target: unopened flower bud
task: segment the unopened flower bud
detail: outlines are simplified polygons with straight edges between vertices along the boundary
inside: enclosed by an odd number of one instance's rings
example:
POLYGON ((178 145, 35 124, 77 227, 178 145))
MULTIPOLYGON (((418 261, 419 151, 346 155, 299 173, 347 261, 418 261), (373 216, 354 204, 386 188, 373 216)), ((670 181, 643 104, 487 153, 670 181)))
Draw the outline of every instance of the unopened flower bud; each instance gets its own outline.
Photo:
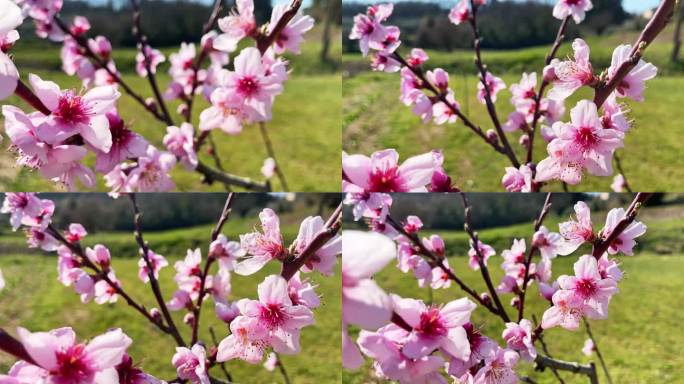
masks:
POLYGON ((480 297, 485 304, 487 305, 491 304, 491 298, 488 293, 484 292, 480 294, 480 297))
POLYGON ((191 327, 194 325, 195 317, 193 313, 188 313, 184 316, 183 321, 184 323, 191 327))
POLYGON ((520 136, 519 143, 522 146, 526 148, 529 146, 530 140, 529 136, 526 134, 524 134, 520 136))
POLYGON ((184 103, 183 103, 178 106, 177 111, 178 114, 184 116, 187 114, 188 110, 188 105, 184 103))
POLYGON ((150 97, 149 96, 146 100, 145 98, 145 103, 149 110, 156 111, 157 109, 157 104, 154 98, 150 97))
POLYGON ((151 317, 158 323, 161 323, 161 315, 160 311, 156 308, 152 308, 149 313, 150 313, 151 317))
POLYGON ((516 296, 512 298, 510 304, 513 308, 519 309, 520 301, 519 297, 516 296))
POLYGON ((498 135, 495 130, 491 129, 489 129, 488 131, 487 129, 486 135, 487 139, 492 143, 497 143, 498 141, 498 135))

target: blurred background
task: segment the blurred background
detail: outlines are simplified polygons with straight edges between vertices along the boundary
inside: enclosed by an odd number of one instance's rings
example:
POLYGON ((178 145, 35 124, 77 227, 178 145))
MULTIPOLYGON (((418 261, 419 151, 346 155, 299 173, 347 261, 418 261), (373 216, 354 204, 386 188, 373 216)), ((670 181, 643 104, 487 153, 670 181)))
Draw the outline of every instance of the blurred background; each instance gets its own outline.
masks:
MULTIPOLYGON (((57 254, 27 248, 23 231, 12 232, 7 215, 0 214, 0 268, 8 285, 0 293, 0 326, 14 335, 17 325, 35 331, 42 331, 70 325, 81 339, 91 338, 112 327, 121 327, 134 341, 128 352, 144 370, 160 378, 169 380, 176 375, 171 359, 175 351, 173 339, 160 333, 139 314, 128 307, 123 299, 112 305, 82 304, 72 287, 64 287, 57 279, 57 254)), ((153 251, 166 257, 170 265, 160 271, 160 284, 165 300, 169 301, 175 289, 173 263, 184 258, 188 249, 200 248, 205 261, 210 237, 224 206, 226 194, 165 194, 137 194, 138 205, 142 213, 143 236, 153 251)), ((86 247, 102 244, 109 248, 117 278, 129 294, 148 308, 157 306, 148 284, 143 284, 138 277, 139 250, 133 234, 133 214, 131 201, 125 195, 115 200, 104 194, 39 194, 41 198, 52 199, 56 205, 53 225, 64 230, 72 222, 82 223, 89 233, 82 243, 86 247)), ((283 363, 294 383, 338 382, 340 373, 339 333, 341 276, 339 264, 334 276, 326 277, 317 273, 307 274, 321 297, 321 306, 315 312, 316 324, 301 333, 302 351, 300 355, 282 357, 283 363)), ((325 219, 340 202, 340 194, 237 194, 234 199, 232 214, 221 232, 230 240, 239 241, 239 235, 261 229, 258 214, 264 207, 271 207, 279 216, 284 242, 287 246, 295 240, 302 220, 310 215, 322 215, 325 219)), ((281 373, 267 371, 261 364, 253 365, 240 361, 230 361, 226 366, 237 383, 282 383, 281 373)), ((229 301, 257 297, 257 286, 268 274, 279 273, 279 263, 269 263, 264 269, 251 276, 232 275, 229 301)), ((214 303, 209 299, 203 311, 200 339, 210 342, 209 326, 213 327, 219 340, 228 335, 228 327, 214 315, 214 303)), ((174 312, 174 320, 183 334, 189 337, 190 328, 182 323, 184 312, 174 312)), ((0 373, 6 373, 15 360, 6 354, 0 354, 0 373)), ((220 370, 215 370, 217 377, 224 377, 220 370)))
MULTIPOLYGON (((273 120, 267 124, 276 155, 292 191, 339 191, 339 179, 325 176, 339 173, 341 101, 340 57, 341 53, 340 17, 341 7, 339 0, 305 0, 301 11, 315 18, 315 28, 305 34, 300 55, 285 54, 292 72, 283 92, 274 103, 273 120)), ((168 60, 158 67, 157 78, 163 93, 169 81, 169 55, 179 50, 182 41, 199 45, 202 27, 211 13, 213 1, 145 0, 141 2, 141 26, 152 47, 163 52, 168 60)), ((61 18, 71 21, 75 15, 87 16, 92 27, 87 37, 106 36, 114 46, 112 56, 124 80, 143 97, 153 96, 147 80, 136 75, 135 68, 136 42, 131 32, 132 14, 129 1, 83 1, 65 0, 61 18)), ((62 73, 59 44, 37 39, 32 21, 28 18, 19 29, 21 38, 11 51, 22 78, 27 78, 29 73, 36 73, 44 79, 56 82, 63 88, 81 89, 81 81, 62 73)), ((213 135, 226 172, 263 181, 260 169, 267 154, 257 126, 247 126, 239 136, 231 136, 218 132, 213 135)), ((58 188, 53 183, 28 170, 15 165, 14 155, 5 150, 11 141, 5 139, 0 152, 0 190, 48 191, 58 188)), ((119 101, 119 110, 125 121, 157 147, 161 147, 166 128, 129 97, 124 95, 119 101)), ((178 167, 171 173, 180 191, 224 191, 219 182, 209 186, 202 184, 199 175, 178 167)), ((288 0, 254 0, 255 14, 259 25, 269 20, 273 6, 288 0)), ((193 109, 193 122, 197 124, 199 113, 209 105, 197 96, 197 107, 193 109)), ((22 101, 13 96, 3 102, 30 110, 22 101)), ((223 18, 234 6, 234 0, 224 0, 223 18)), ((175 112, 179 102, 168 103, 173 118, 179 123, 180 118, 175 112)), ((207 164, 214 164, 212 158, 203 151, 200 155, 207 164)), ((283 190, 277 180, 273 180, 273 190, 283 190)), ((97 190, 108 190, 101 179, 97 190)), ((85 163, 95 163, 94 157, 85 163)), ((231 61, 239 52, 231 54, 231 61)), ((244 39, 241 47, 249 43, 244 39)))
MULTIPOLYGON (((625 278, 619 283, 620 293, 612 297, 608 319, 591 321, 591 326, 614 383, 648 384, 653 383, 681 383, 684 376, 684 357, 681 353, 684 337, 679 330, 681 317, 678 303, 684 302, 684 194, 656 194, 642 208, 636 218, 648 227, 646 234, 638 238, 633 257, 616 255, 625 278)), ((494 284, 498 285, 503 274, 501 267, 503 251, 510 248, 514 239, 524 239, 529 249, 534 223, 544 202, 545 194, 467 194, 472 206, 472 223, 481 240, 495 248, 497 253, 489 259, 489 268, 494 284)), ((449 265, 459 277, 478 292, 487 291, 479 273, 468 268, 469 236, 463 231, 463 205, 459 194, 393 194, 392 218, 403 221, 410 214, 418 215, 425 225, 419 236, 425 237, 438 233, 444 240, 449 265)), ((543 224, 552 232, 559 232, 558 224, 575 216, 573 206, 578 201, 585 201, 589 205, 595 233, 604 227, 607 210, 618 207, 627 207, 633 198, 628 194, 573 194, 553 193, 552 208, 543 224)), ((403 274, 391 261, 374 279, 385 291, 439 305, 466 296, 455 284, 446 289, 419 288, 412 274, 403 274)), ((583 363, 598 362, 595 356, 587 357, 581 351, 587 336, 582 328, 575 332, 555 328, 545 331, 545 340, 553 358, 583 363)), ((473 313, 472 322, 484 329, 484 333, 501 344, 502 323, 480 308, 473 313)), ((586 244, 569 256, 553 259, 553 280, 563 274, 573 274, 573 263, 582 255, 590 252, 590 246, 586 244)), ((539 321, 548 304, 538 293, 538 285, 533 284, 526 303, 526 318, 531 319, 533 313, 539 321)), ((368 363, 361 370, 343 373, 343 383, 385 383, 375 378, 368 363)), ((559 382, 550 372, 535 372, 530 364, 520 362, 519 373, 530 377, 540 384, 550 384, 559 382)), ((345 212, 345 229, 368 230, 364 223, 355 223, 350 212, 345 212)), ((565 384, 587 384, 586 377, 561 372, 565 384)), ((501 299, 509 314, 514 312, 509 305, 511 294, 503 294, 501 299)), ((600 383, 609 382, 599 367, 600 383)))
MULTIPOLYGON (((438 148, 444 149, 446 167, 462 187, 474 191, 503 191, 500 181, 509 160, 488 149, 481 140, 460 123, 444 125, 425 124, 399 101, 400 80, 398 74, 375 73, 370 70, 369 58, 363 58, 358 49, 358 42, 348 38, 354 15, 361 13, 373 2, 344 0, 342 5, 343 45, 343 149, 350 153, 368 153, 385 148, 396 148, 404 158, 438 148)), ((672 21, 647 50, 644 59, 658 67, 658 77, 648 82, 644 103, 629 102, 629 118, 635 122, 625 141, 623 167, 633 190, 681 191, 684 178, 684 162, 679 155, 684 149, 684 141, 680 140, 679 107, 684 101, 684 59, 680 53, 681 39, 682 7, 680 3, 672 21)), ((457 1, 426 1, 394 1, 394 12, 385 24, 400 26, 402 45, 398 51, 405 55, 414 47, 425 48, 430 58, 425 65, 427 69, 440 67, 450 72, 450 85, 461 108, 469 118, 486 129, 493 127, 485 107, 476 100, 477 77, 472 46, 472 33, 469 25, 454 26, 447 18, 449 10, 457 1)), ((478 22, 482 36, 483 60, 490 71, 510 85, 519 82, 523 72, 536 72, 540 78, 546 55, 555 38, 561 21, 552 17, 552 9, 556 1, 513 1, 491 0, 478 12, 478 22)), ((591 49, 591 61, 597 74, 610 66, 613 49, 621 44, 632 44, 652 15, 659 0, 593 0, 594 7, 579 26, 571 22, 557 57, 563 58, 572 53, 570 45, 575 37, 585 38, 591 49)), ((612 178, 587 177, 574 191, 608 191, 612 178)), ((499 119, 505 121, 513 108, 509 102, 511 94, 506 90, 498 94, 497 109, 499 119)), ((581 99, 592 98, 590 90, 584 89, 566 101, 567 112, 581 99)), ((546 156, 546 148, 541 139, 535 142, 535 159, 540 160, 546 156)), ((519 133, 508 135, 519 158, 525 151, 518 143, 519 133)))

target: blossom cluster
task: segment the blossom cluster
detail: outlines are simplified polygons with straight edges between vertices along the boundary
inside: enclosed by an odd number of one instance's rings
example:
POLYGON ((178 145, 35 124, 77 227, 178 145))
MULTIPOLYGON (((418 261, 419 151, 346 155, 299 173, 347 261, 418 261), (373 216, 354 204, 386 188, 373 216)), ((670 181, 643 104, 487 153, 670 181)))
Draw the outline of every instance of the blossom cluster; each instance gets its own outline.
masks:
MULTIPOLYGON (((618 76, 619 68, 633 60, 633 47, 628 44, 618 46, 613 53, 611 66, 600 75, 594 69, 589 58, 590 48, 584 40, 578 38, 572 44, 574 58, 554 59, 544 69, 541 77, 536 73, 522 73, 521 81, 508 87, 502 79, 488 71, 481 61, 477 42, 479 74, 476 99, 486 105, 497 130, 491 129, 484 132, 473 124, 462 111, 451 86, 449 73, 442 68, 427 69, 428 54, 420 48, 414 48, 404 57, 397 51, 401 44, 399 27, 384 24, 393 12, 393 5, 389 3, 370 6, 364 14, 356 15, 349 39, 359 40, 361 54, 371 56, 372 70, 391 73, 399 71, 401 80, 399 100, 425 123, 454 124, 460 120, 499 152, 516 158, 504 135, 519 132, 519 145, 529 156, 523 164, 506 168, 501 184, 508 192, 529 192, 538 190, 545 183, 555 180, 574 185, 580 183, 584 173, 597 176, 610 176, 614 173, 612 163, 616 150, 624 146, 625 135, 630 128, 629 109, 622 101, 627 98, 639 102, 644 100, 645 83, 657 75, 657 67, 641 59, 620 81, 604 103, 581 99, 570 111, 570 122, 564 119, 566 110, 565 101, 582 87, 599 88, 618 76), (506 89, 511 93, 510 103, 515 109, 500 126, 495 115, 495 104, 499 95, 506 89), (533 140, 538 125, 542 138, 546 141, 548 156, 536 163, 531 159, 533 140), (542 94, 549 84, 551 88, 546 97, 542 94)), ((460 0, 449 12, 449 20, 455 25, 469 23, 477 34, 476 16, 479 8, 487 4, 486 0, 460 0)), ((553 10, 553 16, 561 20, 572 18, 576 23, 583 22, 586 12, 593 8, 591 1, 573 1, 559 0, 553 10)), ((624 176, 618 173, 611 187, 618 193, 625 187, 624 176)))
MULTIPOLYGON (((277 214, 268 207, 260 212, 261 230, 240 235, 240 241, 232 241, 220 233, 209 246, 208 260, 203 263, 201 249, 189 249, 185 258, 174 263, 176 291, 162 309, 185 311, 184 322, 194 329, 198 326, 196 317, 204 295, 213 298, 216 317, 225 323, 230 332, 218 345, 215 356, 210 359, 203 344, 197 343, 189 347, 179 346, 172 360, 179 378, 195 383, 209 384, 208 369, 209 361, 220 362, 238 359, 254 364, 263 361, 270 351, 283 354, 297 354, 300 350, 300 333, 302 328, 314 324, 314 311, 321 303, 315 285, 302 274, 316 271, 325 276, 333 275, 338 256, 342 251, 341 237, 336 235, 314 251, 301 268, 289 279, 277 274, 268 275, 257 287, 258 300, 246 298, 231 300, 231 274, 250 275, 258 272, 271 261, 284 263, 300 256, 327 227, 320 216, 309 216, 302 221, 297 237, 289 247, 284 243, 277 214), (219 266, 213 275, 209 268, 213 261, 219 266)), ((101 244, 82 248, 89 232, 80 224, 72 223, 61 233, 52 224, 55 204, 32 193, 7 193, 0 212, 9 215, 13 230, 24 227, 29 247, 57 253, 58 279, 63 285, 73 287, 83 303, 93 301, 98 304, 116 303, 125 292, 125 286, 117 279, 109 249, 101 244)), ((100 361, 104 352, 89 351, 91 344, 99 345, 97 337, 87 346, 75 343, 72 331, 62 328, 38 335, 48 341, 34 341, 29 331, 18 330, 22 340, 38 368, 24 362, 17 363, 8 376, 17 378, 19 384, 39 382, 30 380, 38 376, 60 382, 99 383, 97 376, 117 365, 127 365, 128 369, 137 369, 121 356, 132 341, 120 332, 116 334, 120 344, 111 343, 106 348, 119 348, 115 359, 112 351, 105 362, 100 361), (37 356, 32 353, 31 345, 53 348, 57 361, 47 353, 37 356), (84 369, 70 369, 70 364, 78 364, 84 369)), ((145 284, 158 280, 162 269, 170 265, 165 257, 146 247, 141 249, 138 277, 145 284)), ((159 308, 151 308, 145 316, 153 322, 162 324, 162 314, 159 308)), ((135 383, 158 383, 150 380, 135 383)))
MULTIPOLYGON (((36 96, 30 104, 38 110, 28 112, 11 105, 4 105, 2 111, 5 122, 5 131, 11 142, 10 149, 16 153, 18 165, 39 171, 41 176, 75 190, 78 179, 85 188, 94 188, 97 181, 95 172, 102 174, 106 184, 113 193, 142 191, 168 191, 176 188, 169 172, 179 163, 192 172, 198 165, 197 151, 204 141, 199 138, 217 127, 231 135, 239 134, 244 124, 269 121, 272 117, 272 105, 288 77, 288 62, 280 56, 287 51, 299 54, 304 33, 313 28, 314 18, 298 13, 289 19, 282 29, 274 30, 289 9, 287 3, 274 7, 270 22, 262 30, 255 24, 253 0, 240 0, 231 14, 217 20, 221 32, 210 30, 202 37, 199 49, 192 43, 182 43, 178 52, 171 54, 168 59, 171 80, 162 96, 143 100, 125 85, 124 92, 138 98, 144 107, 167 126, 162 142, 166 150, 160 150, 127 125, 117 110, 122 80, 112 54, 112 45, 105 36, 87 37, 91 25, 86 17, 76 16, 70 24, 59 18, 62 0, 16 2, 3 0, 0 39, 2 46, 0 57, 0 100, 15 93, 24 99, 36 96), (16 30, 24 21, 24 16, 34 20, 37 36, 62 44, 61 55, 63 72, 71 76, 77 76, 82 82, 82 91, 60 88, 58 84, 44 80, 32 73, 28 77, 31 89, 24 87, 13 61, 7 54, 20 37, 16 30), (211 105, 201 112, 196 130, 191 121, 191 108, 195 95, 200 95, 211 105), (166 110, 164 100, 181 99, 178 112, 186 121, 177 127, 166 110), (238 44, 244 37, 259 42, 264 36, 273 38, 272 44, 265 49, 249 46, 236 53, 238 44), (92 152, 96 158, 94 170, 84 164, 87 154, 92 152), (229 68, 230 56, 236 54, 229 68), (210 63, 203 68, 206 57, 210 63)), ((159 65, 168 61, 163 53, 141 41, 136 58, 136 72, 141 77, 149 77, 152 84, 159 65)), ((275 162, 269 157, 261 171, 267 179, 273 176, 275 162)))
MULTIPOLYGON (((574 265, 574 276, 562 275, 553 280, 552 265, 554 257, 572 255, 583 245, 608 240, 620 221, 626 217, 625 209, 617 208, 608 211, 604 228, 595 232, 587 203, 579 202, 574 206, 576 216, 559 224, 559 232, 553 232, 541 224, 532 237, 529 250, 524 239, 514 239, 511 248, 501 251, 501 268, 504 274, 493 295, 513 294, 510 305, 518 311, 525 297, 524 293, 534 282, 538 283, 540 296, 550 303, 538 325, 525 318, 515 321, 507 321, 501 336, 503 347, 493 337, 484 335, 471 318, 479 303, 491 310, 492 298, 488 292, 472 298, 462 298, 439 305, 386 292, 372 277, 394 260, 398 269, 413 276, 419 287, 448 288, 453 280, 458 282, 457 269, 448 265, 445 241, 437 234, 419 237, 424 225, 418 216, 409 216, 401 222, 391 217, 392 194, 374 194, 366 200, 378 203, 372 209, 350 197, 350 192, 345 203, 352 205, 356 220, 364 219, 369 222, 370 232, 345 230, 343 241, 343 364, 348 369, 359 369, 363 364, 365 356, 372 360, 374 373, 379 377, 404 383, 447 383, 447 377, 459 383, 517 383, 516 365, 521 361, 533 362, 538 356, 535 343, 539 333, 546 329, 559 326, 569 330, 577 329, 582 318, 605 319, 608 315, 608 306, 623 275, 618 261, 610 256, 620 253, 631 256, 637 239, 647 231, 643 222, 631 221, 607 246, 606 252, 598 257, 588 254, 580 255, 574 265), (360 328, 357 339, 353 339, 347 329, 350 325, 360 328), (533 253, 539 253, 540 261, 532 262, 533 253)), ((490 266, 498 251, 479 239, 477 245, 471 239, 467 262, 469 269, 478 270, 490 266)), ((584 348, 590 352, 593 345, 584 348)))

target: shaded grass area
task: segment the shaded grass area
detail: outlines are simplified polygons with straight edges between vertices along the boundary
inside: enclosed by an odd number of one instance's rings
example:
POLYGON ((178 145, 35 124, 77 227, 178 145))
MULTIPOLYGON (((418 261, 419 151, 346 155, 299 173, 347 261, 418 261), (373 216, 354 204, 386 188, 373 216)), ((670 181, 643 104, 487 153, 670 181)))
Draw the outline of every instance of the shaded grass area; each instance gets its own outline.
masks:
MULTIPOLYGON (((175 378, 175 369, 170 363, 176 347, 172 338, 161 333, 139 314, 127 306, 123 300, 111 305, 82 304, 72 289, 61 285, 56 278, 56 258, 22 254, 0 256, 0 266, 9 285, 0 294, 0 325, 14 335, 16 325, 33 331, 46 330, 68 325, 74 328, 80 339, 91 338, 105 332, 108 328, 121 327, 134 341, 128 351, 136 362, 140 362, 143 369, 156 376, 168 380, 175 378)), ((302 351, 298 356, 281 356, 292 382, 301 383, 339 382, 340 362, 339 343, 341 306, 340 295, 340 273, 339 268, 334 277, 324 277, 318 274, 310 274, 312 281, 318 285, 317 293, 322 296, 322 306, 315 310, 316 324, 303 330, 301 336, 302 351)), ((117 276, 128 293, 149 308, 157 306, 149 288, 137 278, 137 259, 115 258, 113 263, 117 276)), ((226 364, 236 383, 278 383, 283 381, 279 373, 266 371, 261 365, 251 365, 241 361, 231 361, 226 364)), ((247 277, 233 275, 230 301, 241 298, 256 298, 256 286, 269 274, 278 273, 279 266, 272 263, 257 274, 247 277)), ((213 326, 219 340, 229 335, 228 327, 215 317, 212 300, 207 300, 203 309, 200 339, 212 345, 208 326, 213 326)), ((173 266, 161 271, 160 285, 167 301, 175 289, 173 266)), ((182 313, 175 313, 173 318, 187 341, 190 336, 190 328, 182 323, 182 313)), ((0 372, 6 372, 14 361, 6 355, 0 354, 0 372)), ((217 378, 225 379, 217 366, 212 371, 217 378)), ((180 257, 174 256, 168 258, 171 266, 180 257)))
MULTIPOLYGON (((647 252, 634 257, 621 257, 622 268, 625 272, 625 279, 619 284, 620 291, 611 301, 609 319, 591 322, 593 332, 615 383, 649 384, 654 383, 682 383, 684 358, 681 353, 684 336, 679 330, 680 324, 677 304, 684 300, 681 275, 684 270, 684 259, 680 256, 657 256, 647 252)), ((552 356, 561 359, 586 363, 599 360, 583 356, 581 349, 587 337, 583 329, 575 332, 555 328, 544 332, 552 356)), ((414 277, 403 274, 392 265, 388 265, 375 279, 384 290, 406 297, 411 297, 429 301, 429 290, 418 289, 414 277)), ((485 334, 502 344, 501 333, 504 326, 481 307, 473 313, 472 321, 483 328, 485 334)), ((480 292, 486 289, 481 277, 467 268, 467 258, 452 258, 449 263, 463 280, 480 292)), ((540 318, 547 305, 539 295, 536 285, 531 288, 526 305, 526 317, 530 318, 533 313, 540 318)), ((367 363, 360 371, 343 373, 343 383, 356 384, 377 382, 369 371, 371 365, 367 363)), ((445 303, 465 296, 454 284, 451 288, 433 291, 432 296, 435 304, 445 303)), ((541 384, 557 383, 551 372, 539 373, 533 371, 531 365, 521 362, 519 373, 531 377, 541 384)), ((572 273, 572 265, 577 257, 563 257, 554 260, 554 276, 572 273)), ((491 270, 495 281, 499 280, 502 274, 498 265, 501 261, 501 256, 490 258, 491 270)), ((560 373, 567 383, 588 383, 588 378, 567 373, 560 373)), ((514 311, 507 305, 511 296, 503 295, 502 299, 510 315, 514 311)), ((600 371, 600 382, 607 382, 600 371)))
MULTIPOLYGON (((286 176, 290 189, 297 191, 334 191, 339 189, 339 179, 330 176, 340 174, 340 131, 341 79, 337 72, 341 48, 339 39, 332 39, 330 61, 324 62, 319 59, 320 41, 316 34, 302 46, 302 56, 287 55, 292 64, 292 72, 283 92, 275 101, 272 120, 267 125, 280 167, 286 176)), ((232 137, 217 130, 213 135, 226 172, 259 180, 263 179, 260 169, 267 154, 258 126, 245 126, 241 134, 232 137)), ((44 79, 57 82, 61 88, 81 88, 80 81, 61 72, 58 46, 42 44, 29 44, 25 46, 20 43, 12 52, 23 79, 27 79, 29 73, 36 73, 44 79)), ((55 190, 60 188, 32 171, 14 165, 14 155, 5 151, 10 142, 6 137, 0 155, 0 189, 14 191, 55 190)), ((132 129, 146 137, 151 144, 163 149, 162 139, 166 132, 166 126, 155 119, 131 98, 123 94, 119 102, 119 112, 132 129)), ((124 80, 143 97, 152 97, 152 92, 146 79, 138 77, 134 71, 135 49, 117 48, 113 55, 124 80)), ((186 171, 179 165, 171 173, 179 191, 224 191, 223 185, 216 183, 210 186, 202 183, 201 174, 186 171)), ((161 65, 158 80, 162 91, 171 80, 166 73, 168 63, 161 65)), ((209 105, 197 96, 192 121, 198 124, 200 112, 209 105)), ((10 97, 2 103, 17 105, 26 111, 31 109, 16 97, 10 97)), ((181 124, 181 117, 175 112, 179 102, 170 102, 169 108, 176 123, 181 124)), ((199 157, 207 164, 214 166, 213 158, 206 152, 206 145, 199 157)), ((283 190, 277 179, 273 179, 273 190, 283 190)), ((107 190, 101 177, 96 189, 107 190)), ((90 153, 85 163, 92 166, 95 160, 90 153)), ((178 48, 162 49, 167 56, 178 48)))
MULTIPOLYGON (((434 149, 442 149, 445 157, 445 168, 461 187, 470 191, 503 191, 501 179, 510 163, 506 157, 494 151, 477 136, 460 122, 445 125, 425 124, 399 101, 400 81, 398 74, 364 72, 343 80, 343 149, 349 153, 367 153, 386 148, 396 148, 403 159, 434 149)), ((684 76, 658 77, 648 82, 644 103, 629 102, 629 118, 635 122, 625 140, 625 148, 618 151, 621 156, 623 168, 633 190, 679 191, 684 184, 684 161, 681 156, 684 151, 684 141, 680 140, 679 108, 684 101, 684 76)), ((485 130, 493 127, 485 107, 476 100, 477 76, 452 74, 450 84, 462 109, 469 118, 485 130)), ((598 191, 608 190, 613 177, 598 177, 585 175, 581 184, 569 187, 571 191, 598 191)), ((513 108, 509 102, 511 94, 506 90, 499 93, 497 107, 499 119, 504 122, 513 108)), ((569 121, 569 111, 579 100, 593 97, 589 89, 583 89, 566 102, 567 111, 563 120, 569 121)), ((518 144, 520 132, 507 135, 519 159, 524 159, 526 150, 518 144)), ((537 162, 546 157, 546 146, 538 133, 535 142, 535 158, 537 162)), ((508 85, 519 82, 521 76, 507 73, 501 76, 508 85)), ((561 184, 553 183, 546 190, 561 190, 561 184)))

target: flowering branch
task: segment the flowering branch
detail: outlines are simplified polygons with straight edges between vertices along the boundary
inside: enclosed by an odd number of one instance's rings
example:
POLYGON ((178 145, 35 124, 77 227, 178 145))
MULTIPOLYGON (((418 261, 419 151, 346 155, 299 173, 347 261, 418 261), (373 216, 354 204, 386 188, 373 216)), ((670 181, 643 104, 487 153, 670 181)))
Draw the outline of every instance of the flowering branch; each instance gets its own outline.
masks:
POLYGON ((495 307, 488 301, 482 298, 475 290, 471 288, 462 280, 456 276, 450 268, 444 264, 442 258, 436 255, 423 244, 415 233, 408 233, 389 213, 386 218, 387 223, 391 225, 394 229, 410 240, 414 247, 420 254, 424 256, 437 267, 438 267, 453 281, 464 291, 492 313, 498 316, 503 316, 497 307, 495 307))
POLYGON ((537 368, 542 371, 546 368, 552 368, 558 370, 568 371, 573 373, 587 375, 589 378, 591 384, 597 384, 599 383, 594 362, 587 365, 583 365, 576 362, 569 362, 548 357, 540 354, 535 361, 537 368))
POLYGON ((499 315, 506 324, 511 321, 503 306, 496 290, 493 284, 483 255, 479 245, 480 241, 477 234, 472 227, 471 214, 472 208, 465 193, 461 192, 460 194, 464 207, 464 215, 465 219, 464 228, 470 238, 477 256, 476 258, 483 278, 492 298, 498 309, 499 315))
POLYGON ((151 48, 147 43, 147 39, 140 26, 141 12, 139 0, 129 0, 133 10, 133 22, 132 31, 137 40, 139 52, 143 55, 143 64, 145 67, 147 74, 147 78, 156 100, 162 111, 165 122, 169 125, 174 125, 173 120, 170 115, 165 102, 158 87, 155 74, 156 71, 152 69, 152 62, 148 52, 151 48))
POLYGON ((257 38, 257 47, 262 54, 277 40, 281 33, 292 19, 296 16, 302 4, 302 0, 292 0, 287 10, 282 15, 278 22, 268 34, 259 34, 257 38))
POLYGON ((78 242, 71 243, 50 223, 46 229, 46 233, 68 248, 73 253, 79 257, 81 263, 86 267, 94 271, 97 277, 107 283, 109 287, 115 291, 118 295, 122 296, 128 305, 132 307, 163 332, 172 335, 171 329, 155 319, 145 307, 136 301, 115 282, 111 279, 107 272, 103 271, 89 259, 78 242))
POLYGON ((168 120, 152 105, 148 104, 142 96, 137 93, 121 78, 117 72, 112 70, 109 66, 108 63, 92 50, 84 36, 75 34, 61 18, 59 15, 54 15, 53 18, 56 24, 64 33, 69 35, 77 43, 84 53, 97 68, 105 70, 112 79, 123 88, 126 93, 135 100, 156 118, 160 121, 165 123, 168 125, 173 125, 172 121, 168 120))
POLYGON ((342 203, 340 203, 336 209, 326 221, 324 226, 307 245, 295 259, 288 259, 283 262, 280 274, 287 282, 306 264, 315 256, 318 250, 335 237, 341 228, 342 212, 342 203))
MULTIPOLYGON (((200 279, 199 293, 196 304, 193 308, 192 337, 191 345, 194 345, 198 339, 198 331, 199 327, 201 310, 204 298, 207 292, 206 287, 207 277, 209 274, 209 270, 215 259, 214 257, 208 256, 201 274, 200 279)), ((234 196, 233 193, 229 193, 226 200, 220 217, 216 225, 211 234, 211 243, 213 243, 221 232, 223 226, 229 217, 234 196)))
POLYGON ((147 273, 149 277, 151 288, 167 325, 170 334, 179 346, 185 347, 186 345, 176 326, 165 302, 157 279, 155 275, 155 269, 149 255, 150 250, 148 245, 143 238, 141 220, 141 214, 138 207, 135 194, 131 193, 129 196, 133 206, 134 212, 134 224, 135 228, 134 233, 135 238, 138 243, 142 257, 147 267, 147 273))
POLYGON ((634 44, 628 59, 621 64, 607 82, 599 84, 595 89, 594 102, 598 108, 602 106, 609 96, 620 84, 623 80, 637 65, 641 59, 645 50, 662 31, 672 18, 677 1, 675 0, 663 0, 654 14, 634 44))
MULTIPOLYGON (((526 260, 525 258, 524 268, 525 270, 524 275, 523 284, 520 290, 519 294, 518 323, 524 318, 524 311, 525 297, 530 279, 530 266, 534 253, 538 251, 538 247, 533 238, 526 260)), ((534 223, 534 233, 538 232, 542 224, 544 219, 550 211, 552 194, 551 193, 547 193, 545 201, 541 211, 534 223)))
POLYGON ((30 363, 35 365, 35 362, 31 356, 28 353, 21 342, 17 340, 6 332, 4 329, 0 328, 0 350, 1 350, 19 359, 30 363))
MULTIPOLYGON (((530 163, 533 161, 534 141, 537 129, 537 125, 541 116, 541 103, 546 89, 550 83, 546 77, 543 78, 535 98, 534 115, 530 130, 529 139, 530 140, 527 149, 526 163, 530 163)), ((550 50, 545 59, 545 67, 551 64, 551 62, 555 57, 565 37, 566 29, 571 18, 570 14, 563 19, 561 23, 554 42, 550 50)))
POLYGON ((480 5, 478 1, 470 0, 472 10, 472 14, 469 20, 472 30, 474 38, 474 49, 476 54, 476 58, 475 62, 480 74, 480 81, 484 88, 484 96, 488 112, 496 130, 498 138, 501 141, 504 153, 509 159, 514 167, 519 168, 520 164, 508 140, 497 115, 496 108, 492 100, 492 92, 487 80, 487 70, 485 65, 482 60, 481 53, 481 38, 479 32, 477 21, 477 16, 480 5))
POLYGON ((645 193, 639 192, 635 197, 626 211, 624 215, 618 222, 615 227, 611 230, 609 234, 601 233, 596 239, 593 245, 592 255, 596 258, 600 258, 613 243, 623 232, 628 227, 633 223, 636 218, 639 208, 654 194, 650 193, 645 193))

